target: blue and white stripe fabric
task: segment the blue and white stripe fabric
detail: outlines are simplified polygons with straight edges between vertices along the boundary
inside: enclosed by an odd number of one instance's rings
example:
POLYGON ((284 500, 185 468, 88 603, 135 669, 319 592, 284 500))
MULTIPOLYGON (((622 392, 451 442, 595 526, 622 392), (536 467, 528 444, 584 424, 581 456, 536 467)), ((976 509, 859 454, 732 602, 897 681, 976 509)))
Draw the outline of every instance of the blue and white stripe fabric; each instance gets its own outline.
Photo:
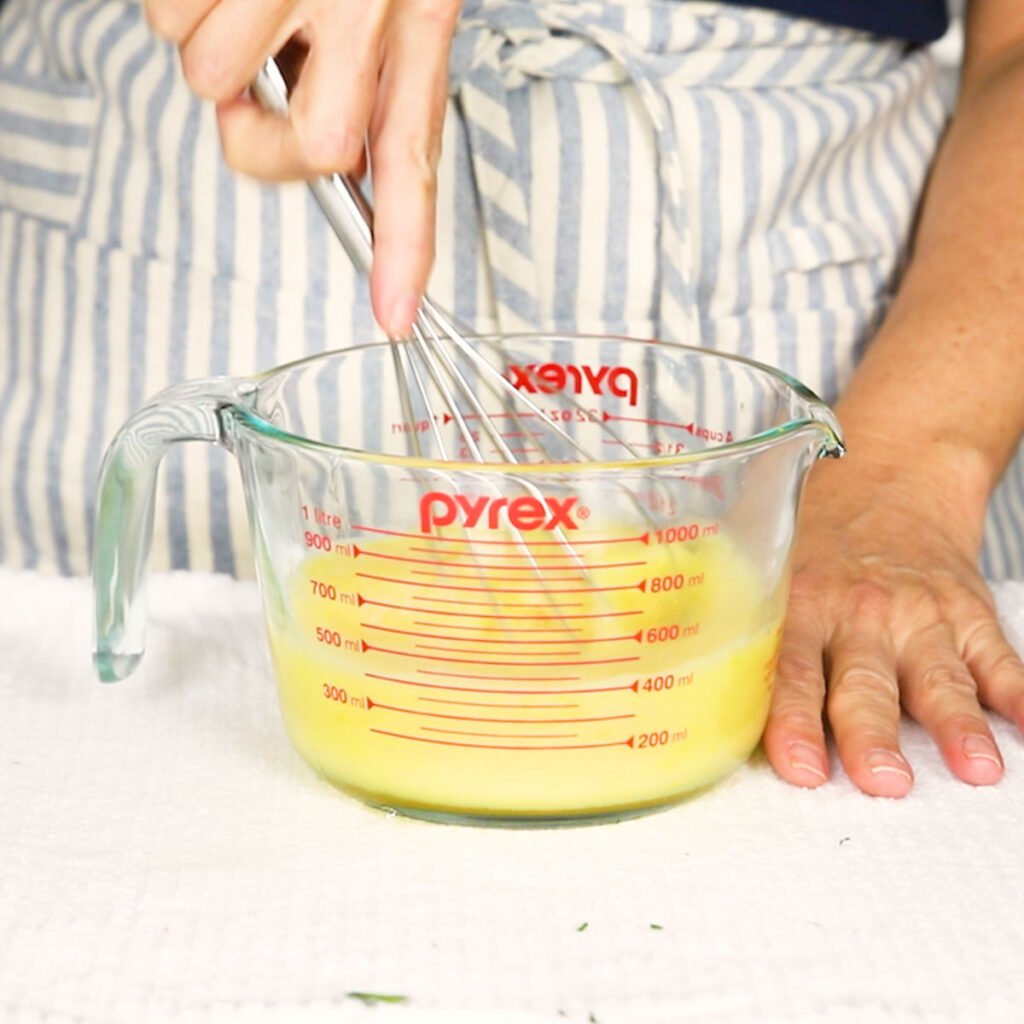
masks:
MULTIPOLYGON (((944 121, 935 68, 927 51, 753 8, 678 0, 467 0, 451 59, 451 92, 440 175, 438 261, 430 291, 462 320, 484 331, 534 328, 675 338, 743 354, 780 366, 831 400, 845 384, 895 285, 922 182, 944 121)), ((145 397, 182 378, 252 373, 303 355, 376 337, 367 292, 302 186, 266 187, 235 177, 222 164, 213 111, 190 96, 173 49, 152 37, 138 0, 5 0, 0 6, 0 563, 73 573, 87 571, 97 467, 109 437, 145 397)), ((252 563, 238 474, 224 453, 204 445, 175 451, 164 471, 154 530, 154 565, 248 573, 252 563)), ((984 568, 992 578, 1024 574, 1024 470, 1016 464, 993 505, 984 568)), ((364 411, 371 439, 375 409, 364 411)))

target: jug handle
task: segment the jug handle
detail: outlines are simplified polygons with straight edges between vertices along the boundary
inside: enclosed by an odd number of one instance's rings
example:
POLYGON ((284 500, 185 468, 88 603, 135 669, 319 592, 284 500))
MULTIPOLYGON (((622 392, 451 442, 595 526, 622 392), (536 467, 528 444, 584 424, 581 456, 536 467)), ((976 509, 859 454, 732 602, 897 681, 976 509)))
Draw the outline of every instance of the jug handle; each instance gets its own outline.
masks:
POLYGON ((157 473, 162 458, 173 444, 188 441, 207 441, 232 449, 225 412, 256 387, 251 381, 217 377, 211 380, 186 382, 167 388, 139 409, 119 431, 107 449, 100 471, 93 543, 93 575, 95 610, 94 664, 101 681, 112 682, 126 678, 140 663, 145 648, 145 579, 151 546, 157 473))

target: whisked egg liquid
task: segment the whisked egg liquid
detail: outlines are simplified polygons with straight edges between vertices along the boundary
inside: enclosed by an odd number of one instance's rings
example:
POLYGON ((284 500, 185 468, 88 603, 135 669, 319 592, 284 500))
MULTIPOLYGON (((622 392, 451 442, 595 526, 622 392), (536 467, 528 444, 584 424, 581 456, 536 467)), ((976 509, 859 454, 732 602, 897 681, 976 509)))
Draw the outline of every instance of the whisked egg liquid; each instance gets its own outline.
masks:
POLYGON ((464 530, 430 536, 379 536, 342 542, 304 560, 284 586, 283 607, 268 608, 270 639, 285 724, 300 754, 330 782, 372 803, 430 817, 549 821, 620 816, 670 802, 717 781, 747 759, 759 739, 767 717, 781 628, 782 596, 768 595, 757 573, 725 535, 629 536, 589 536, 582 544, 524 543, 523 537, 475 538, 464 530))

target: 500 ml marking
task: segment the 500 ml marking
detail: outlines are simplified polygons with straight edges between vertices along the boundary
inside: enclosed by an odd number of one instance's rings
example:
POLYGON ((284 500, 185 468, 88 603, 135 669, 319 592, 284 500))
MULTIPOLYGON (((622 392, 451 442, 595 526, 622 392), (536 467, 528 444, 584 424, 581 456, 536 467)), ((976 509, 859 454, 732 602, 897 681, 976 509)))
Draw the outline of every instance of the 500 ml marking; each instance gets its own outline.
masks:
POLYGON ((325 683, 321 685, 323 696, 327 699, 356 708, 367 709, 367 698, 350 695, 346 689, 325 683))
POLYGON ((325 627, 317 626, 315 630, 316 639, 320 643, 347 651, 358 652, 362 652, 362 643, 358 640, 350 639, 342 637, 338 631, 325 627))

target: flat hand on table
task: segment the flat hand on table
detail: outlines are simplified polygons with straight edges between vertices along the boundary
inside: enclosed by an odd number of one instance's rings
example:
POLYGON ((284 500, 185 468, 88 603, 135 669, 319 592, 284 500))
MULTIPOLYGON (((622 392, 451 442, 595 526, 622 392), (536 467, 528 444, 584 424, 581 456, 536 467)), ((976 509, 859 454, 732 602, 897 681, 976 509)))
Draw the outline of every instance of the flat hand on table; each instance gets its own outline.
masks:
POLYGON ((962 490, 951 473, 944 486, 910 474, 905 466, 855 465, 850 458, 812 470, 796 544, 793 582, 765 745, 770 762, 783 779, 813 788, 825 782, 829 771, 822 714, 824 708, 843 768, 858 787, 870 795, 903 796, 913 787, 913 770, 900 751, 898 732, 901 706, 932 735, 952 773, 975 786, 998 782, 1004 765, 982 709, 987 707, 1024 728, 1024 666, 1001 632, 991 596, 974 563, 981 535, 981 513, 964 515, 962 490))
POLYGON ((448 51, 461 5, 460 0, 145 0, 147 15, 156 31, 179 46, 185 78, 199 96, 215 101, 224 154, 231 168, 264 180, 306 179, 333 172, 362 174, 368 146, 374 184, 375 240, 371 291, 377 320, 391 336, 405 335, 412 321, 434 259, 436 173, 447 92, 448 51), (244 93, 269 55, 277 54, 292 40, 306 52, 285 119, 263 110, 244 93))

